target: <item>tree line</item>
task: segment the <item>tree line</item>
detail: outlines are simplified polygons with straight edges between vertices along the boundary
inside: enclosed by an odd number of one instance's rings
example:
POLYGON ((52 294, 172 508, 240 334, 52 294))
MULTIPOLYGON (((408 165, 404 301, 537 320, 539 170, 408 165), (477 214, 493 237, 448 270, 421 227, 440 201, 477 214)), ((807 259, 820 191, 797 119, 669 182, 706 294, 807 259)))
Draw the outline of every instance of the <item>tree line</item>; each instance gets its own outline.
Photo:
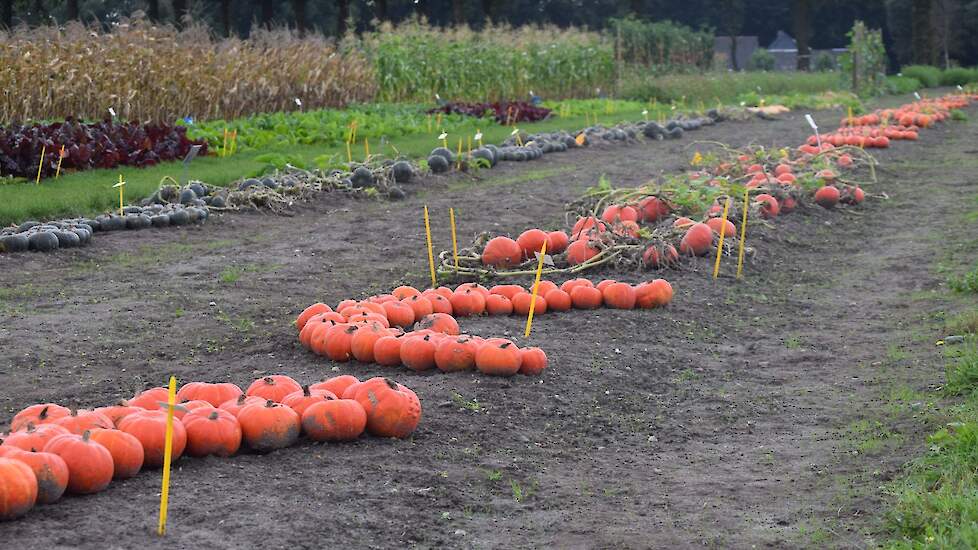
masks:
POLYGON ((978 0, 792 0, 780 3, 767 0, 61 0, 0 0, 0 26, 62 24, 72 19, 108 25, 139 12, 150 20, 179 26, 191 21, 206 23, 216 34, 246 36, 255 28, 288 26, 301 34, 313 31, 333 37, 372 29, 377 21, 398 21, 415 16, 425 17, 434 24, 482 26, 487 20, 515 25, 548 23, 560 26, 606 27, 610 19, 630 15, 647 20, 669 20, 695 28, 706 28, 725 36, 757 35, 762 46, 772 41, 778 30, 784 30, 796 38, 801 55, 811 48, 843 47, 848 41, 846 35, 856 18, 865 21, 868 26, 882 30, 892 66, 917 63, 940 65, 978 65, 978 0))

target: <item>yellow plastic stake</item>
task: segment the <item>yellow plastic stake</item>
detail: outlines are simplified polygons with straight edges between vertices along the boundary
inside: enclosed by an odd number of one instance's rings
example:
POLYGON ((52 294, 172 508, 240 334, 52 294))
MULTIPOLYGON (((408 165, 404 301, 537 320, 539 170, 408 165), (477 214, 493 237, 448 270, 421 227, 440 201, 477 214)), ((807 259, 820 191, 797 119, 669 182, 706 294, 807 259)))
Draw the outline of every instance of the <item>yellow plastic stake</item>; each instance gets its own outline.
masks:
POLYGON ((738 256, 737 279, 741 278, 744 255, 746 230, 748 218, 749 200, 749 190, 745 188, 744 195, 744 202, 739 249, 738 256))
POLYGON ((370 156, 369 142, 367 138, 365 138, 364 149, 365 147, 365 161, 366 163, 370 156))
POLYGON ((442 113, 439 112, 437 115, 436 120, 436 126, 438 127, 442 127, 442 113))
POLYGON ((58 179, 60 175, 60 171, 63 159, 65 156, 65 148, 63 144, 60 149, 58 161, 56 171, 56 179, 58 179))
POLYGON ((357 121, 354 119, 352 123, 352 128, 351 141, 352 143, 356 143, 357 139, 357 135, 358 125, 357 121))
POLYGON ((457 165, 456 169, 461 171, 462 159, 461 155, 462 151, 462 141, 461 136, 458 141, 457 154, 457 165))
POLYGON ((122 175, 120 173, 119 178, 119 182, 113 186, 119 188, 120 202, 120 216, 124 216, 124 190, 126 183, 124 180, 122 175))
POLYGON ((720 228, 716 260, 714 265, 713 278, 715 279, 718 277, 722 254, 728 213, 731 199, 728 197, 725 203, 722 215, 721 230, 720 228))
POLYGON ((46 145, 42 145, 42 151, 40 157, 39 162, 36 179, 36 185, 39 185, 39 182, 44 159, 46 152, 46 145))
POLYGON ((346 147, 348 159, 348 163, 352 163, 352 151, 351 144, 348 140, 346 143, 346 147))
POLYGON ((236 151, 237 129, 232 130, 231 139, 231 146, 230 155, 234 155, 236 151))
POLYGON ((429 134, 432 130, 432 118, 430 114, 428 114, 427 119, 427 130, 429 134))
POLYGON ((450 208, 450 216, 451 232, 453 251, 454 264, 456 272, 458 272, 459 268, 458 249, 457 245, 456 228, 456 221, 454 212, 454 208, 450 208))
POLYGON ((431 276, 432 288, 436 288, 436 278, 434 261, 433 256, 433 249, 430 226, 428 207, 425 204, 424 209, 424 220, 427 242, 427 250, 431 276))
POLYGON ((158 533, 161 537, 165 535, 166 527, 168 500, 172 453, 173 424, 175 400, 176 396, 176 378, 172 375, 169 381, 167 415, 164 455, 162 486, 160 505, 158 533))
POLYGON ((470 156, 471 156, 472 148, 472 137, 468 135, 467 140, 467 151, 469 155, 470 156))
POLYGON ((228 138, 228 131, 227 127, 224 128, 223 137, 223 143, 221 151, 221 157, 226 157, 228 138))
POLYGON ((532 323, 538 291, 544 263, 546 256, 547 242, 545 240, 541 248, 539 261, 534 284, 532 291, 532 297, 526 325, 524 337, 527 338, 530 336, 532 323))

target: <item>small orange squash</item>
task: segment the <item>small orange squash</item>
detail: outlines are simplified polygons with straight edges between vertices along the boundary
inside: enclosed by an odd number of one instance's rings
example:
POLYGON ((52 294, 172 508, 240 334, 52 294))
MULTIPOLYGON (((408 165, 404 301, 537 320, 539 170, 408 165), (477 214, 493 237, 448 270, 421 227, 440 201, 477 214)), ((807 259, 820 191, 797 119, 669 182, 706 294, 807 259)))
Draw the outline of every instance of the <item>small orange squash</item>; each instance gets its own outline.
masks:
POLYGON ((0 500, 0 521, 16 519, 27 514, 36 503, 38 495, 38 486, 37 479, 32 469, 26 463, 10 458, 0 458, 0 495, 4 496, 0 500))
POLYGON ((113 458, 113 479, 127 479, 136 475, 143 466, 145 458, 145 452, 142 444, 136 437, 126 432, 119 430, 96 429, 91 431, 91 439, 105 447, 113 458))
POLYGON ((515 267, 521 263, 523 252, 519 244, 511 238, 501 236, 491 239, 486 245, 482 254, 482 264, 499 268, 504 268, 515 267))
POLYGON ((526 375, 539 375, 548 367, 548 359, 545 352, 541 349, 537 347, 529 347, 520 349, 521 363, 518 373, 526 375))
POLYGON ((206 409, 202 408, 188 413, 182 421, 187 433, 187 444, 186 451, 188 455, 196 457, 210 456, 228 457, 237 453, 240 447, 242 436, 241 426, 236 417, 228 411, 215 408, 206 409))
POLYGON ((301 427, 300 416, 290 407, 269 400, 262 404, 254 404, 243 407, 237 416, 242 432, 242 440, 252 449, 259 452, 266 452, 287 447, 295 443, 298 439, 301 427))
POLYGON ((343 399, 339 400, 328 400, 314 404, 305 410, 301 419, 302 429, 309 438, 315 441, 351 441, 359 437, 365 429, 367 422, 367 416, 362 405, 358 401, 351 399, 343 399))
POLYGON ((511 341, 500 338, 492 338, 485 341, 476 354, 476 368, 484 374, 502 376, 510 376, 515 374, 519 371, 521 363, 521 356, 519 348, 511 341))
MULTIPOLYGON (((76 494, 90 494, 102 491, 110 484, 114 471, 113 459, 108 449, 91 439, 88 431, 81 435, 67 434, 56 436, 44 447, 43 452, 57 454, 66 464, 69 471, 69 478, 66 491, 76 494)), ((139 414, 152 414, 148 411, 139 414)), ((36 486, 36 475, 34 479, 36 486)))
POLYGON ((286 375, 270 375, 254 380, 246 391, 246 395, 260 397, 264 399, 278 402, 286 396, 302 389, 302 386, 292 378, 286 375))
POLYGON ((355 399, 364 409, 367 419, 367 429, 371 434, 383 437, 403 438, 413 433, 420 421, 422 410, 420 402, 416 394, 405 386, 396 383, 388 379, 378 377, 366 381, 356 390, 355 399))

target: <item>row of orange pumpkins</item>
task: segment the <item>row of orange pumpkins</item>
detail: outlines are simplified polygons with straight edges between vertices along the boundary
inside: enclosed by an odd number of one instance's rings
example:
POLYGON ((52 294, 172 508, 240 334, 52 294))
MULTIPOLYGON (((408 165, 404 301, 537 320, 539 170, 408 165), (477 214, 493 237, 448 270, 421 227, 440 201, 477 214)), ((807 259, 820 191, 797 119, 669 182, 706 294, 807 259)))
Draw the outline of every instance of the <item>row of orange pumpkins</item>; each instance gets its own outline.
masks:
MULTIPOLYGON (((230 457, 244 446, 259 454, 295 444, 302 434, 312 441, 351 441, 366 431, 374 436, 406 438, 417 428, 422 412, 420 401, 412 390, 382 376, 363 381, 349 375, 336 376, 305 387, 286 375, 272 375, 255 380, 245 391, 233 383, 190 382, 179 389, 174 415, 171 450, 173 461, 184 455, 230 457)), ((37 504, 56 503, 64 493, 87 494, 104 491, 113 479, 128 479, 144 468, 160 467, 164 460, 168 402, 168 389, 157 386, 119 404, 90 410, 72 410, 54 403, 32 405, 17 413, 11 422, 10 432, 0 438, 0 521, 22 517, 37 504)))
MULTIPOLYGON (((310 351, 338 362, 354 360, 388 366, 404 366, 415 371, 436 369, 446 373, 476 369, 483 374, 505 376, 517 374, 537 375, 549 364, 546 353, 538 347, 519 348, 513 341, 503 338, 485 338, 461 333, 457 318, 482 315, 527 315, 533 300, 531 290, 514 284, 485 287, 476 283, 464 283, 453 289, 442 287, 422 291, 410 286, 399 287, 389 294, 374 296, 362 301, 346 300, 338 304, 335 310, 323 302, 306 307, 296 320, 299 342, 310 351)), ((538 284, 534 315, 573 309, 594 309, 604 306, 621 309, 652 308, 666 305, 672 299, 672 286, 662 278, 637 285, 610 280, 594 283, 587 279, 573 279, 560 286, 545 280, 538 284)))

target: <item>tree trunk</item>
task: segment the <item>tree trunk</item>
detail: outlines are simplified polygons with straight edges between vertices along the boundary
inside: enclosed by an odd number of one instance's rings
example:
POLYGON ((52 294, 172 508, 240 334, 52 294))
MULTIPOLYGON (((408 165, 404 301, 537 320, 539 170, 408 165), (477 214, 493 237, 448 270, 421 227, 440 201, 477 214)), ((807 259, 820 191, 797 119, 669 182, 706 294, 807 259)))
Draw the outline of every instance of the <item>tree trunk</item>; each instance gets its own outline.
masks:
POLYGON ((933 0, 913 0, 911 13, 912 29, 912 53, 914 63, 923 64, 932 64, 934 60, 934 44, 932 28, 932 14, 933 0))
POLYGON ((810 0, 794 0, 792 5, 793 29, 795 36, 797 51, 796 69, 800 71, 808 71, 811 67, 811 61, 810 40, 812 32, 811 15, 811 4, 810 0))
POLYGON ((306 0, 292 0, 292 4, 295 18, 296 29, 300 37, 304 36, 307 28, 306 9, 306 0))
POLYGON ((452 0, 452 13, 453 23, 459 26, 465 24, 465 11, 464 0, 452 0))
POLYGON ((150 21, 156 22, 159 21, 159 0, 148 0, 148 10, 147 15, 150 21))
POLYGON ((173 16, 175 25, 180 28, 183 24, 183 19, 187 12, 187 5, 186 0, 172 0, 173 16))
POLYGON ((33 11, 37 19, 37 24, 40 25, 47 23, 48 15, 42 0, 34 0, 33 7, 33 11))
POLYGON ((66 16, 68 20, 75 20, 79 19, 79 7, 78 0, 68 0, 66 4, 66 16))
POLYGON ((483 14, 483 17, 492 21, 495 21, 496 18, 497 4, 495 0, 481 0, 481 6, 483 14))
POLYGON ((260 25, 265 28, 270 28, 274 17, 274 4, 273 0, 262 0, 260 8, 260 25))
POLYGON ((0 0, 0 27, 7 28, 11 28, 13 21, 13 0, 0 0))
POLYGON ((337 37, 342 38, 347 33, 347 25, 350 14, 349 7, 349 0, 337 0, 337 21, 336 23, 337 37))
POLYGON ((220 0, 220 17, 223 34, 227 37, 231 36, 231 0, 220 0))
POLYGON ((388 0, 374 0, 375 16, 378 20, 383 21, 388 19, 388 0))
POLYGON ((737 52, 738 48, 737 47, 738 39, 737 35, 732 34, 730 37, 731 43, 730 50, 731 66, 734 71, 739 71, 740 69, 738 62, 737 52))

